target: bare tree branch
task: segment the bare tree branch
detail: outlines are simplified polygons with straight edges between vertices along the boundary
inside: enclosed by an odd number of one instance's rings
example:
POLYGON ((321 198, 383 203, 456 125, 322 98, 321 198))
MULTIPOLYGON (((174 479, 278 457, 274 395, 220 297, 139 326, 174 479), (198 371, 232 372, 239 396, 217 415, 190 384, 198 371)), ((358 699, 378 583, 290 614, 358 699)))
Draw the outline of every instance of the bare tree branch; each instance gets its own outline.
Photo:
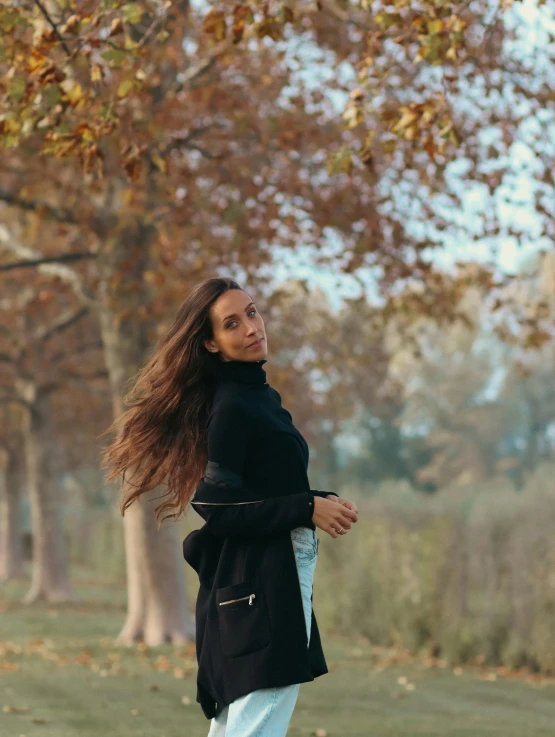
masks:
POLYGON ((234 46, 231 38, 223 40, 214 46, 214 47, 204 58, 193 64, 184 72, 180 75, 179 84, 175 89, 176 93, 182 91, 186 86, 190 84, 203 74, 211 69, 215 64, 218 58, 234 46))
POLYGON ((108 379, 110 374, 105 370, 99 370, 86 376, 67 370, 64 377, 73 379, 80 382, 89 382, 95 379, 99 378, 108 379))
POLYGON ((137 48, 139 48, 145 44, 146 42, 154 32, 159 25, 167 20, 167 16, 157 16, 147 30, 137 43, 137 48))
POLYGON ((15 262, 8 264, 0 264, 0 272, 5 271, 9 271, 20 268, 27 268, 37 266, 42 264, 62 262, 64 263, 82 260, 85 259, 93 259, 97 258, 97 254, 92 252, 75 252, 77 253, 61 254, 59 256, 45 257, 15 262))
POLYGON ((222 159, 229 158, 231 154, 222 153, 218 154, 213 154, 204 148, 197 144, 187 144, 187 148, 191 150, 195 150, 202 154, 206 158, 212 160, 218 160, 222 159))
MULTIPOLYGON (((51 276, 58 277, 70 285, 82 304, 91 309, 96 309, 97 305, 97 301, 93 294, 87 291, 79 274, 74 269, 64 264, 48 263, 44 263, 37 266, 37 270, 41 273, 51 276)), ((41 260, 45 258, 41 253, 23 245, 18 243, 12 235, 4 225, 0 224, 0 243, 8 250, 20 258, 27 259, 41 260)))
POLYGON ((224 125, 220 122, 216 121, 212 121, 205 125, 194 128, 185 135, 173 135, 170 142, 164 148, 160 150, 160 155, 164 156, 173 149, 179 148, 192 149, 191 141, 206 132, 214 128, 224 129, 224 125))
POLYGON ((0 200, 24 210, 35 212, 39 210, 53 220, 69 224, 78 224, 79 222, 75 217, 71 210, 61 207, 54 206, 41 201, 20 199, 15 193, 6 190, 0 189, 0 200))
POLYGON ((53 335, 57 333, 62 332, 77 322, 89 312, 88 307, 82 307, 77 310, 68 310, 61 314, 48 325, 41 329, 36 331, 32 337, 33 340, 37 342, 45 341, 53 335))
POLYGON ((371 30, 371 26, 352 16, 350 12, 341 7, 336 0, 319 0, 319 2, 310 6, 309 8, 303 10, 303 13, 309 14, 313 12, 327 12, 342 22, 353 26, 362 30, 369 31, 371 30))
POLYGON ((34 0, 35 4, 37 5, 44 16, 54 31, 63 48, 67 55, 67 56, 71 56, 71 53, 62 36, 56 24, 50 16, 46 9, 39 0, 34 0))
POLYGON ((90 343, 86 343, 70 351, 61 351, 51 356, 49 360, 53 363, 62 361, 65 359, 74 357, 77 355, 81 355, 91 349, 103 349, 104 345, 102 341, 101 340, 90 343))

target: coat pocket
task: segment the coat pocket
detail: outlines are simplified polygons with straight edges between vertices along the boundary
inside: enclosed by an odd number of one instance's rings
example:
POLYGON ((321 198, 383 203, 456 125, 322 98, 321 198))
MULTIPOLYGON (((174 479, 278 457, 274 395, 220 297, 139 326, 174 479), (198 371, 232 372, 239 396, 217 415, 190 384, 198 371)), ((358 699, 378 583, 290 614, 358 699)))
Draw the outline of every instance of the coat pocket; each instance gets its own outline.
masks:
POLYGON ((236 657, 256 651, 267 645, 270 641, 270 625, 268 612, 262 588, 255 579, 249 579, 237 584, 216 589, 216 601, 222 652, 228 657, 236 657))

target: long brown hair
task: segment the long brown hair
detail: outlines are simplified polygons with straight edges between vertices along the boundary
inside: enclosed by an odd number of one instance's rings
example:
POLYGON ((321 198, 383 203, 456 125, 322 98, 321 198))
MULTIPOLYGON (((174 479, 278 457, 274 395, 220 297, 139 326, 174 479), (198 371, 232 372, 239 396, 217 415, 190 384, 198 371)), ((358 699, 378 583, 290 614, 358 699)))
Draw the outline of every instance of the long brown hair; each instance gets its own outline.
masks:
POLYGON ((197 284, 190 290, 167 334, 161 339, 149 359, 137 374, 133 388, 124 396, 124 403, 129 407, 102 435, 122 427, 117 439, 102 451, 102 467, 107 469, 106 482, 122 475, 122 488, 126 488, 120 507, 122 516, 127 508, 142 494, 163 483, 167 485, 166 501, 156 507, 155 514, 159 524, 161 514, 167 510, 175 510, 162 519, 181 516, 205 471, 207 459, 206 426, 216 384, 214 361, 220 361, 219 355, 208 351, 203 343, 204 339, 214 338, 209 313, 210 307, 225 291, 242 288, 234 279, 226 277, 211 277, 197 284), (125 477, 131 473, 133 481, 125 477))

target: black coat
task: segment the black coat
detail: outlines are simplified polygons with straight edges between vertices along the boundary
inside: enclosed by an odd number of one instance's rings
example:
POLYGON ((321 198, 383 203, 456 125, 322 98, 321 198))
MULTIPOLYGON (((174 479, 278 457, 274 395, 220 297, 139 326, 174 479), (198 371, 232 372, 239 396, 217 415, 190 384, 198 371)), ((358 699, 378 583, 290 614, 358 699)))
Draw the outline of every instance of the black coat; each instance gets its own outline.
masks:
POLYGON ((233 472, 209 461, 206 474, 196 490, 192 505, 207 524, 189 533, 183 542, 184 559, 198 573, 200 584, 196 605, 197 699, 208 720, 220 713, 221 709, 237 698, 258 689, 308 682, 328 672, 315 615, 312 609, 311 632, 308 647, 300 584, 290 531, 296 527, 311 524, 314 507, 314 495, 325 496, 328 492, 304 492, 263 499, 261 493, 254 495, 233 472))

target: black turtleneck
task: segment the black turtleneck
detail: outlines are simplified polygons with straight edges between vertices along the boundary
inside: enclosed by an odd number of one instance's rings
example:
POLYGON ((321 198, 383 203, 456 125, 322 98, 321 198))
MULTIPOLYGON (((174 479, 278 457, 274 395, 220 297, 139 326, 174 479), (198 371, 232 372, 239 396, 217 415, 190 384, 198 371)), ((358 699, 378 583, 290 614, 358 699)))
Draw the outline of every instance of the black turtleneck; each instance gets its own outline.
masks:
POLYGON ((280 394, 268 384, 263 366, 267 360, 253 361, 222 361, 218 359, 211 366, 211 372, 218 378, 207 429, 208 439, 208 460, 239 475, 246 486, 262 498, 280 497, 307 491, 307 511, 302 524, 314 530, 315 526, 312 520, 314 505, 314 495, 323 496, 331 492, 311 491, 307 474, 309 451, 306 441, 293 423, 291 414, 282 406, 280 394))
POLYGON ((267 384, 266 377, 266 373, 263 366, 268 361, 262 360, 249 362, 236 360, 226 361, 216 359, 212 364, 212 372, 215 373, 219 380, 232 380, 237 382, 261 386, 267 384))

